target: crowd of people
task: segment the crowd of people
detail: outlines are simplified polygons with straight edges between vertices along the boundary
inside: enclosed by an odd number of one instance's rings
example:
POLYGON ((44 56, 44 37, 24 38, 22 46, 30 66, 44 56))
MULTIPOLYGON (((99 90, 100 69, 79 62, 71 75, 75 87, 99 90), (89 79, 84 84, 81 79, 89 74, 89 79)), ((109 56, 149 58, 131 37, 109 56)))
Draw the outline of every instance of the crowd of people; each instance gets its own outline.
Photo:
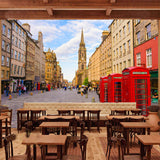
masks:
MULTIPOLYGON (((17 92, 19 96, 22 96, 20 95, 28 92, 26 85, 25 87, 25 85, 19 86, 21 85, 17 86, 16 90, 16 94, 17 92)), ((6 96, 10 96, 8 95, 11 94, 11 90, 9 86, 10 85, 6 85, 4 88, 4 93, 6 96)))

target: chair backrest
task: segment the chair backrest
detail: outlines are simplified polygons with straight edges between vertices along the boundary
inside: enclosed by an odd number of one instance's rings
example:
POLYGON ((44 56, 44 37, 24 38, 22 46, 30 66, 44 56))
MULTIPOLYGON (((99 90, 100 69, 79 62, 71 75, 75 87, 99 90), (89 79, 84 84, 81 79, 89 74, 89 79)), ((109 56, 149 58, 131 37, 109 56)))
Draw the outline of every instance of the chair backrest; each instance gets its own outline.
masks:
POLYGON ((88 111, 88 120, 99 120, 99 111, 88 111))
POLYGON ((3 116, 8 116, 7 121, 9 125, 11 125, 12 117, 12 109, 4 109, 0 110, 0 115, 3 116))
POLYGON ((16 139, 16 135, 15 134, 11 134, 11 135, 5 137, 4 140, 5 152, 6 160, 7 160, 11 157, 13 157, 13 145, 12 141, 16 139))
POLYGON ((132 115, 142 115, 142 111, 140 110, 131 110, 132 115))
POLYGON ((58 114, 64 116, 66 116, 71 115, 71 111, 69 110, 58 110, 58 114))
POLYGON ((115 110, 116 115, 126 115, 126 110, 115 110))
POLYGON ((78 111, 74 110, 73 113, 73 115, 78 116, 80 116, 78 117, 82 120, 85 120, 85 111, 82 110, 81 112, 80 110, 78 111))
POLYGON ((18 111, 19 120, 27 120, 28 122, 29 118, 29 111, 18 111))
POLYGON ((33 121, 37 121, 42 115, 42 111, 41 110, 37 111, 31 110, 31 120, 33 121))
POLYGON ((83 134, 81 141, 79 143, 81 151, 82 159, 82 160, 86 160, 86 153, 87 147, 88 137, 84 135, 83 134))
POLYGON ((112 135, 113 135, 112 130, 112 124, 107 121, 106 123, 107 135, 107 143, 110 143, 112 135))
POLYGON ((81 140, 84 133, 85 126, 85 122, 83 121, 81 121, 80 124, 81 131, 80 132, 80 138, 81 140))
POLYGON ((129 121, 132 122, 144 122, 144 118, 131 118, 130 116, 129 121))

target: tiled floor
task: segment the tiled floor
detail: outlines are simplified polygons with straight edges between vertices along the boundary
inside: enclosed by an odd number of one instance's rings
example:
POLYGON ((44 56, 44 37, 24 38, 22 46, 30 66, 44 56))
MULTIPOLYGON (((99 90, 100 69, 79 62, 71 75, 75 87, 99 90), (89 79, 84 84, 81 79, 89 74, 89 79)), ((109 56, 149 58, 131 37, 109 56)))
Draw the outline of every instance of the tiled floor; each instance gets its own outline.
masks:
MULTIPOLYGON (((101 132, 100 133, 95 130, 90 131, 92 132, 85 131, 85 133, 84 134, 88 136, 89 140, 87 146, 87 160, 104 160, 106 159, 105 155, 106 149, 106 142, 107 144, 106 137, 106 128, 101 128, 101 132)), ((25 146, 21 144, 22 140, 25 136, 25 132, 24 131, 20 131, 19 135, 16 130, 17 129, 14 129, 11 131, 17 135, 17 139, 14 142, 14 155, 21 154, 25 153, 25 146)), ((153 146, 154 148, 154 152, 152 148, 153 153, 152 156, 157 156, 156 159, 156 160, 160 160, 160 147, 158 144, 157 146, 153 146), (158 152, 158 157, 157 155, 158 152)), ((117 148, 115 147, 112 148, 111 156, 110 160, 117 160, 118 158, 117 148)), ((80 154, 80 149, 78 148, 73 149, 72 147, 71 147, 68 152, 68 154, 80 154)), ((0 151, 0 160, 5 160, 4 148, 1 148, 0 151)), ((35 134, 40 131, 37 128, 37 130, 32 133, 35 134)), ((136 150, 136 152, 140 150, 133 148, 132 149, 132 150, 136 150)), ((157 132, 153 132, 155 133, 150 133, 153 134, 160 134, 157 132)))

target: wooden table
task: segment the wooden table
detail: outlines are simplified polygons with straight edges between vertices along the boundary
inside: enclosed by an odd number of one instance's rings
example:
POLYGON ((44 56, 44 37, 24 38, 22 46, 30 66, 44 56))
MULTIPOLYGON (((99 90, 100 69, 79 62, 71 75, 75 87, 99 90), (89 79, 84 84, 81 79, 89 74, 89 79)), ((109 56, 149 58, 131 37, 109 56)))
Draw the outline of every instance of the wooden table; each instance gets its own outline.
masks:
POLYGON ((115 115, 108 115, 106 116, 107 120, 112 120, 114 118, 121 118, 119 119, 128 118, 135 118, 139 119, 144 118, 144 120, 148 120, 150 118, 140 115, 135 116, 129 115, 124 116, 126 115, 123 116, 115 115))
POLYGON ((0 116, 0 148, 2 148, 2 121, 5 120, 6 121, 5 125, 6 123, 6 137, 8 135, 7 122, 7 120, 8 116, 0 116))
POLYGON ((47 132, 47 128, 60 128, 60 132, 62 133, 62 129, 64 134, 66 133, 66 128, 69 128, 69 122, 42 122, 39 127, 43 128, 42 129, 42 133, 44 136, 47 132))
POLYGON ((150 129, 151 125, 146 122, 121 122, 119 123, 123 126, 124 130, 124 136, 126 140, 127 146, 127 154, 129 154, 129 130, 135 128, 143 129, 143 133, 144 135, 146 131, 145 131, 147 128, 147 133, 150 134, 150 129))
POLYGON ((144 155, 144 146, 146 148, 147 154, 147 160, 151 160, 151 151, 152 145, 160 145, 160 135, 136 135, 136 136, 140 142, 141 144, 141 157, 145 156, 144 155))
POLYGON ((135 108, 133 109, 130 108, 126 109, 111 109, 111 115, 115 115, 115 111, 126 111, 126 112, 129 116, 129 112, 132 111, 143 111, 140 109, 135 108))
POLYGON ((36 145, 53 145, 57 146, 57 157, 58 159, 62 159, 62 147, 66 145, 66 141, 67 137, 66 135, 52 135, 54 134, 49 135, 33 134, 31 134, 30 137, 26 138, 22 141, 22 144, 29 145, 33 145, 33 148, 34 160, 36 160, 36 145))

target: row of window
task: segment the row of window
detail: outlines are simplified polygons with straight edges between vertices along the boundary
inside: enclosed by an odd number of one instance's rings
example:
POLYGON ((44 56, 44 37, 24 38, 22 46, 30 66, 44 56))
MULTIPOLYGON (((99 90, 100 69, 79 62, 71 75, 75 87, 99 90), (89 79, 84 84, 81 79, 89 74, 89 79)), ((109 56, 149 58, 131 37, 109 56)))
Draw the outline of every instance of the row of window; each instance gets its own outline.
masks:
POLYGON ((12 63, 11 68, 11 73, 15 75, 23 75, 23 74, 25 71, 23 67, 21 66, 13 65, 12 63))
POLYGON ((17 59, 18 60, 22 62, 25 62, 25 55, 19 52, 17 52, 17 51, 12 49, 11 52, 11 58, 17 59))
POLYGON ((121 56, 123 55, 121 54, 126 54, 127 49, 129 52, 131 51, 131 42, 129 39, 127 43, 127 48, 126 47, 126 43, 124 43, 122 47, 121 45, 120 47, 113 51, 115 57, 117 55, 118 57, 119 53, 119 51, 121 56), (123 46, 123 50, 122 49, 123 46))
POLYGON ((12 25, 12 29, 16 31, 15 32, 21 36, 25 39, 26 37, 25 33, 22 28, 18 27, 17 23, 16 25, 15 22, 13 22, 12 25))
MULTIPOLYGON (((146 67, 148 68, 152 67, 152 52, 151 48, 149 49, 147 49, 146 52, 146 67)), ((143 65, 141 59, 141 53, 137 53, 136 56, 137 67, 138 66, 139 66, 143 65)))
POLYGON ((9 66, 10 62, 10 58, 8 57, 7 57, 5 62, 5 57, 6 56, 2 55, 1 59, 1 63, 4 67, 4 65, 9 66))
POLYGON ((10 39, 11 35, 11 29, 6 27, 5 23, 4 25, 3 23, 2 30, 2 34, 6 36, 10 39))
POLYGON ((25 43, 20 40, 19 38, 19 41, 17 37, 14 37, 14 35, 12 35, 12 44, 21 49, 24 50, 26 49, 25 43))
POLYGON ((7 51, 9 54, 10 52, 10 43, 8 43, 4 40, 2 40, 2 50, 7 51))
MULTIPOLYGON (((113 43, 119 42, 117 41, 123 39, 121 38, 126 36, 126 26, 123 26, 123 29, 119 30, 119 35, 117 32, 116 34, 113 38, 113 43)), ((127 23, 127 33, 129 34, 131 30, 131 26, 130 21, 127 23)))
POLYGON ((126 64, 126 61, 123 61, 123 65, 121 61, 119 64, 114 65, 114 73, 119 73, 120 72, 125 68, 131 67, 131 59, 128 59, 128 64, 126 64))
POLYGON ((5 74, 6 74, 6 79, 7 77, 9 80, 9 71, 6 71, 6 73, 5 72, 5 70, 2 70, 1 73, 1 78, 5 78, 5 74))
MULTIPOLYGON (((145 35, 146 40, 150 39, 151 37, 151 24, 149 24, 145 27, 146 37, 145 35)), ((140 44, 141 42, 141 38, 140 40, 141 35, 139 34, 141 34, 139 30, 136 34, 136 45, 140 44)))

